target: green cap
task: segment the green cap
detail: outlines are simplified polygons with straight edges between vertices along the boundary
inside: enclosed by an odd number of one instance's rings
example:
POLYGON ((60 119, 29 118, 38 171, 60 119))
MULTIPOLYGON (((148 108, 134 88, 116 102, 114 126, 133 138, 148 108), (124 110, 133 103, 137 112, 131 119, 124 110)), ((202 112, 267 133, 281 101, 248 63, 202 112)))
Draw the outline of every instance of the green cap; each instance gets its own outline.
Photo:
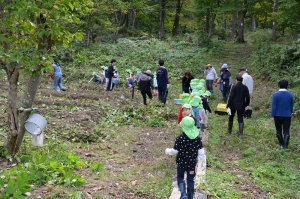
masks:
POLYGON ((202 99, 198 96, 193 96, 192 101, 191 99, 190 104, 194 107, 198 107, 201 100, 202 99))
POLYGON ((192 92, 191 96, 192 94, 193 98, 195 96, 199 96, 199 94, 197 90, 196 92, 192 92))
POLYGON ((183 104, 182 108, 192 109, 191 108, 193 107, 189 104, 183 104))
POLYGON ((94 76, 98 74, 95 72, 92 73, 93 77, 94 76))
POLYGON ((194 139, 199 135, 199 131, 195 125, 195 122, 193 118, 188 116, 184 117, 180 123, 180 124, 183 129, 183 131, 190 139, 194 139))
POLYGON ((107 67, 103 65, 103 66, 100 67, 103 69, 105 69, 107 67))
POLYGON ((198 93, 199 95, 197 96, 204 96, 204 92, 201 90, 199 90, 198 93))
POLYGON ((204 94, 204 96, 209 96, 210 97, 211 96, 211 92, 210 91, 206 91, 204 94))
POLYGON ((204 84, 205 83, 205 79, 200 79, 200 82, 204 84))
POLYGON ((182 104, 188 104, 190 100, 190 97, 188 93, 186 93, 182 94, 182 98, 181 96, 182 100, 182 104))
POLYGON ((141 69, 137 68, 136 67, 136 72, 139 73, 141 73, 141 69))

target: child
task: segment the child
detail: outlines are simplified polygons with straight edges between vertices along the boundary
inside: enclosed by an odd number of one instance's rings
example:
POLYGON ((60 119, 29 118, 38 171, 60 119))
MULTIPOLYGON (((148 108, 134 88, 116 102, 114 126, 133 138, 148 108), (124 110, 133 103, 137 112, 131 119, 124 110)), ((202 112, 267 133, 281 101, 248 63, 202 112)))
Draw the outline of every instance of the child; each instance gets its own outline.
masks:
POLYGON ((129 88, 132 88, 133 87, 134 77, 134 76, 131 70, 127 69, 129 70, 126 70, 126 71, 128 75, 127 81, 128 80, 127 84, 129 88))
POLYGON ((196 121, 196 125, 198 129, 201 129, 200 118, 199 110, 198 107, 201 100, 201 98, 197 95, 199 95, 198 92, 195 92, 191 95, 193 95, 193 97, 191 101, 190 100, 191 107, 192 105, 192 110, 194 114, 196 121))
POLYGON ((180 189, 181 195, 180 199, 192 199, 194 196, 194 178, 196 174, 195 168, 197 163, 197 158, 199 151, 203 146, 202 142, 199 136, 199 130, 195 127, 193 118, 187 116, 182 119, 180 124, 182 128, 183 132, 180 136, 177 137, 174 145, 174 149, 171 149, 169 154, 168 148, 166 151, 167 154, 174 155, 178 152, 176 157, 177 171, 177 181, 179 189, 180 189), (186 179, 187 185, 187 194, 186 191, 186 187, 184 179, 184 175, 185 171, 188 174, 186 179))
POLYGON ((141 71, 141 69, 137 68, 136 71, 137 73, 135 78, 136 78, 137 83, 139 83, 140 80, 143 74, 141 71))
POLYGON ((188 93, 184 93, 183 95, 182 93, 182 101, 181 105, 182 104, 179 109, 178 114, 178 118, 177 123, 179 124, 181 121, 183 117, 182 110, 182 105, 187 104, 189 104, 190 100, 190 95, 188 93))
MULTIPOLYGON (((200 100, 198 108, 199 110, 199 114, 201 119, 200 124, 200 137, 202 137, 202 133, 204 132, 204 127, 205 123, 204 123, 206 120, 206 116, 205 111, 203 107, 202 100, 200 100)), ((203 91, 199 92, 199 96, 200 98, 203 97, 203 92, 201 92, 203 91)))
POLYGON ((204 122, 205 127, 207 127, 208 119, 208 112, 211 113, 211 111, 208 101, 209 97, 211 93, 208 91, 207 91, 203 94, 202 101, 203 107, 205 111, 205 117, 203 122, 204 122))
POLYGON ((93 77, 94 78, 92 78, 95 83, 95 85, 101 84, 102 82, 102 80, 100 76, 96 74, 98 73, 94 72, 92 73, 93 77))
POLYGON ((113 84, 112 87, 113 90, 114 86, 116 86, 116 88, 119 82, 119 75, 116 69, 114 72, 114 75, 112 79, 113 84))

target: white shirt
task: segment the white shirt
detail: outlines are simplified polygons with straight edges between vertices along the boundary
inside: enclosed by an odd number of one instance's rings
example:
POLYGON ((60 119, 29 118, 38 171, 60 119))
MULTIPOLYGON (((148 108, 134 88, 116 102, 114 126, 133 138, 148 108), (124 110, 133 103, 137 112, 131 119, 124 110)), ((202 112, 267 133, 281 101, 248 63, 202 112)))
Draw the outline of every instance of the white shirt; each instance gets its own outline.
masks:
POLYGON ((243 81, 242 83, 248 87, 249 93, 250 94, 252 94, 253 89, 253 85, 254 85, 252 77, 247 73, 246 72, 241 76, 243 77, 243 81))

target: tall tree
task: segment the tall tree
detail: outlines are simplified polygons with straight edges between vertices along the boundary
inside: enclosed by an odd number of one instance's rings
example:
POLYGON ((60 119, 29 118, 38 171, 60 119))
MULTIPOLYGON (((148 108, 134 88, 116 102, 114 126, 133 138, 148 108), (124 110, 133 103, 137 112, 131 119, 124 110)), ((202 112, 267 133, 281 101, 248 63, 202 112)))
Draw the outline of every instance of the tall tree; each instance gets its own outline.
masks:
POLYGON ((277 36, 277 18, 278 4, 278 0, 274 0, 273 11, 273 20, 272 35, 272 39, 275 40, 276 40, 277 36))
POLYGON ((80 22, 78 16, 88 12, 87 6, 92 3, 88 0, 58 1, 54 0, 34 1, 20 0, 16 1, 4 0, 0 2, 0 13, 2 21, 0 28, 1 38, 0 36, 1 46, 0 51, 3 56, 0 57, 5 66, 8 82, 8 99, 7 104, 8 124, 9 130, 7 133, 7 139, 6 146, 9 152, 13 157, 19 150, 25 133, 24 124, 31 112, 35 96, 40 83, 41 73, 42 70, 50 69, 54 53, 56 49, 56 45, 62 45, 69 46, 75 40, 80 40, 83 36, 81 32, 73 32, 71 27, 80 22), (21 97, 19 92, 21 91, 18 85, 19 78, 21 74, 27 81, 23 97, 21 97))
POLYGON ((175 14, 174 23, 172 30, 172 35, 174 36, 178 34, 179 25, 180 17, 181 10, 184 2, 184 0, 176 0, 176 10, 175 14))
POLYGON ((165 37, 165 29, 164 31, 165 25, 165 21, 166 5, 166 1, 168 0, 161 0, 160 15, 160 21, 159 36, 160 39, 164 39, 165 37))

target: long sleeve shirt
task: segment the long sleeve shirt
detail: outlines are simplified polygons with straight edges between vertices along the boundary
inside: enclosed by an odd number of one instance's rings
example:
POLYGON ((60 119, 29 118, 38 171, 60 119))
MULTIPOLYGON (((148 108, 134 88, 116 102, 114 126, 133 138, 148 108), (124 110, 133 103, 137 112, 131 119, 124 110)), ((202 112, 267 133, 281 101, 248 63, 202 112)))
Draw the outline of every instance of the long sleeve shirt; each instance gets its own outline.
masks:
POLYGON ((250 94, 252 94, 254 82, 253 84, 253 78, 249 75, 246 73, 245 73, 241 76, 243 77, 243 81, 242 83, 248 87, 249 93, 250 94))
POLYGON ((206 80, 213 80, 217 78, 217 74, 215 69, 213 67, 210 69, 208 69, 204 71, 204 73, 206 76, 206 80))
POLYGON ((274 118, 275 116, 290 117, 292 116, 293 106, 294 103, 293 96, 290 92, 285 89, 279 89, 279 91, 275 92, 272 97, 272 105, 271 114, 271 118, 274 118))
POLYGON ((168 72, 166 68, 162 67, 159 67, 156 72, 156 77, 158 86, 167 86, 167 84, 169 84, 168 76, 168 72))

